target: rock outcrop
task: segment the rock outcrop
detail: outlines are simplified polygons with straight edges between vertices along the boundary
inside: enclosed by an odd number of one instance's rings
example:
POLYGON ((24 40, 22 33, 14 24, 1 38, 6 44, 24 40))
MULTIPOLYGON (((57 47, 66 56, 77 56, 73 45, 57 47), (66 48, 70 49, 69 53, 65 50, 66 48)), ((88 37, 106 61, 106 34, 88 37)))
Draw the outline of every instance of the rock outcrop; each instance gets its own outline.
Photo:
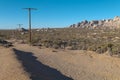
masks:
POLYGON ((76 24, 70 25, 70 28, 82 28, 95 29, 95 28, 100 29, 104 29, 108 28, 111 29, 115 29, 120 28, 120 17, 118 16, 117 15, 114 19, 110 19, 104 20, 106 19, 102 20, 97 20, 87 21, 87 20, 80 22, 76 24))

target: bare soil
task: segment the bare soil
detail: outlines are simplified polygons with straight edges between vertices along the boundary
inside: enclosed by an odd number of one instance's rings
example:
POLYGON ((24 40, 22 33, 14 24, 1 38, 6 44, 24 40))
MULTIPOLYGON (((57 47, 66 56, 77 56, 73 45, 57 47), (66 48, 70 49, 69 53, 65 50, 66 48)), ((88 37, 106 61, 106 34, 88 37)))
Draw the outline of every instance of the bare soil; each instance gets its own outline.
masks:
POLYGON ((45 48, 40 49, 37 47, 30 46, 26 44, 15 44, 14 48, 12 49, 1 49, 0 54, 0 80, 41 80, 120 80, 120 75, 119 77, 120 71, 120 58, 113 57, 103 54, 97 54, 93 52, 88 51, 74 50, 75 51, 69 50, 57 50, 45 48))
POLYGON ((21 64, 16 58, 16 56, 12 50, 13 49, 11 49, 0 47, 0 80, 32 80, 29 78, 29 74, 26 73, 23 68, 21 64))

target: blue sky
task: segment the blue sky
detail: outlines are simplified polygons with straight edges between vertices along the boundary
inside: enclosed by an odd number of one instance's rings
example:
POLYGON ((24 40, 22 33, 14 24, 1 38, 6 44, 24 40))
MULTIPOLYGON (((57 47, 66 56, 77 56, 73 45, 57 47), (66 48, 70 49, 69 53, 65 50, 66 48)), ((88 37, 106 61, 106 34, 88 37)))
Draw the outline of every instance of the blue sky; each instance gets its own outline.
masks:
POLYGON ((26 10, 21 9, 23 8, 27 8, 29 7, 36 8, 39 10, 33 11, 32 12, 32 28, 36 28, 51 27, 66 27, 74 23, 77 23, 83 20, 96 20, 105 19, 114 18, 114 16, 120 16, 120 0, 0 0, 0 29, 14 29, 18 27, 17 23, 18 24, 23 24, 22 27, 28 28, 28 11, 26 10))

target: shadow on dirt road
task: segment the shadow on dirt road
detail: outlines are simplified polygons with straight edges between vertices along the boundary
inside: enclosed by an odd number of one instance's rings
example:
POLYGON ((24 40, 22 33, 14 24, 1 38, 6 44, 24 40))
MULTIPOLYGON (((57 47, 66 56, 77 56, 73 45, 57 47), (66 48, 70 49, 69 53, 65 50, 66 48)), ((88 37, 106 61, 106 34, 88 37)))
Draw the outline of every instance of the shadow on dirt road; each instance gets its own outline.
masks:
POLYGON ((55 69, 52 68, 43 64, 36 59, 38 58, 34 56, 33 53, 29 52, 26 52, 15 49, 13 49, 16 55, 17 55, 17 59, 21 62, 26 72, 28 72, 30 74, 30 78, 33 80, 74 80, 70 78, 66 76, 65 76, 55 69))

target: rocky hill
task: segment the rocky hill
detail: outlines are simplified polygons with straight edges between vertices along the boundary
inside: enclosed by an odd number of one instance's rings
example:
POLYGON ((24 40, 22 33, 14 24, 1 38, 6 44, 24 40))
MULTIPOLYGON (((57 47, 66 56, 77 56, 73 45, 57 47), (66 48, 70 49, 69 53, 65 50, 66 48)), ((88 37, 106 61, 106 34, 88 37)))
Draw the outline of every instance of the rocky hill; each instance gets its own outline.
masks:
POLYGON ((100 29, 104 29, 108 28, 111 29, 115 29, 120 28, 120 17, 118 16, 114 17, 113 19, 109 19, 105 20, 107 19, 101 20, 97 20, 87 21, 87 20, 80 22, 79 23, 70 25, 70 28, 82 28, 95 29, 95 28, 100 29))

